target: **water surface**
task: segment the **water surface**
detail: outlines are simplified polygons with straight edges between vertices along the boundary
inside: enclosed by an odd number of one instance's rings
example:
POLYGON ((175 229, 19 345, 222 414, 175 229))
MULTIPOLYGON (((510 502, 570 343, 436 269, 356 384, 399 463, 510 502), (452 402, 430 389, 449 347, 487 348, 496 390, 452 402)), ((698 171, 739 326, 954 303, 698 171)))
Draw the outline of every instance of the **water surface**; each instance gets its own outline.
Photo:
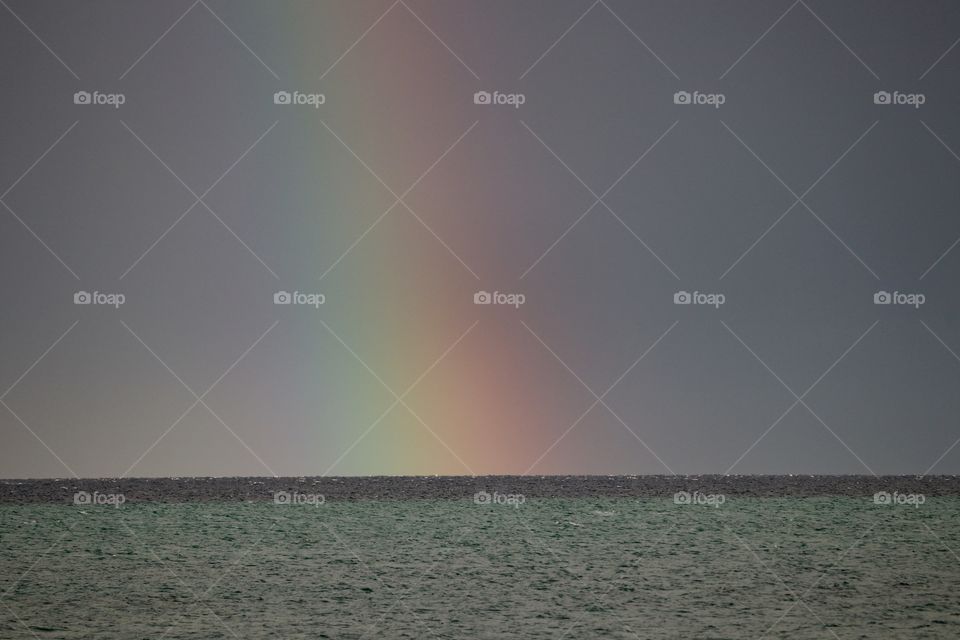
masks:
POLYGON ((677 638, 956 638, 960 635, 960 497, 928 497, 920 507, 880 505, 864 497, 765 498, 730 497, 721 506, 679 505, 669 498, 528 498, 519 506, 477 504, 471 499, 333 501, 317 506, 257 502, 129 503, 114 507, 37 504, 0 506, 0 638, 13 638, 677 638))

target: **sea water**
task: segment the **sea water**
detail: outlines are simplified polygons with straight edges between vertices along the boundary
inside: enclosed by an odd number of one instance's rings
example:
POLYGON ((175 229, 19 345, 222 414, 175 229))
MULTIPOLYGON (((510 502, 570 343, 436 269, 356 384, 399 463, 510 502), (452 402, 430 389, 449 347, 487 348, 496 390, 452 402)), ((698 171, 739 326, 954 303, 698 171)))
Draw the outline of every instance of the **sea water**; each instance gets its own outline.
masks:
POLYGON ((34 504, 0 506, 0 638, 660 638, 958 638, 960 628, 960 497, 928 497, 920 504, 878 502, 868 497, 757 498, 728 496, 725 500, 653 498, 534 498, 495 500, 480 499, 241 502, 34 504))

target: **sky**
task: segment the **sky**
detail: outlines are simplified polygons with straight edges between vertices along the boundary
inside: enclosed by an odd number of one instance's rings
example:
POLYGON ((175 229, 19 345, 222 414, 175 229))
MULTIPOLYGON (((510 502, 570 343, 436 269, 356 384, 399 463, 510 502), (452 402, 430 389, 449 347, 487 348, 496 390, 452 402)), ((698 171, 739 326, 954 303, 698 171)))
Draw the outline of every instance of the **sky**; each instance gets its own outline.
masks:
POLYGON ((960 301, 954 284, 960 274, 960 83, 960 6, 953 3, 829 2, 422 1, 294 2, 61 2, 7 0, 0 13, 0 440, 0 477, 473 474, 916 474, 960 472, 960 301))

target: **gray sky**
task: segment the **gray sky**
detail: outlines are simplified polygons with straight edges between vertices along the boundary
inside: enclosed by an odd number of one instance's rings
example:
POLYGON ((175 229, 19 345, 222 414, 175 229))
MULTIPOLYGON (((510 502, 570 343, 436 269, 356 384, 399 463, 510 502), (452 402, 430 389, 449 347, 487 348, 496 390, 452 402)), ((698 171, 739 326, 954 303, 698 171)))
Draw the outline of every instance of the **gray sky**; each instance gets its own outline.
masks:
POLYGON ((960 273, 960 120, 960 7, 952 3, 828 2, 355 2, 9 2, 0 12, 0 149, 0 438, 0 477, 223 475, 539 473, 960 473, 960 304, 953 284, 960 273), (289 305, 273 302, 280 291, 302 294, 289 305), (102 294, 90 304, 75 304, 77 292, 102 294), (476 305, 477 292, 508 294, 476 305), (890 304, 875 304, 875 293, 888 291, 890 304))

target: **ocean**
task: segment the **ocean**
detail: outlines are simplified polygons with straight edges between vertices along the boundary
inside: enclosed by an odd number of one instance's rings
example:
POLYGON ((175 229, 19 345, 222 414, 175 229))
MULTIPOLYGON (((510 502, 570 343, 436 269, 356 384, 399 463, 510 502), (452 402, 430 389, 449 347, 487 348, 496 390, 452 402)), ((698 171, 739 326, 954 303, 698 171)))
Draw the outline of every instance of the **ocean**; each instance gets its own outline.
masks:
POLYGON ((956 478, 587 478, 174 479, 111 481, 4 481, 0 490, 0 638, 11 638, 711 638, 960 638, 960 505, 956 478))

